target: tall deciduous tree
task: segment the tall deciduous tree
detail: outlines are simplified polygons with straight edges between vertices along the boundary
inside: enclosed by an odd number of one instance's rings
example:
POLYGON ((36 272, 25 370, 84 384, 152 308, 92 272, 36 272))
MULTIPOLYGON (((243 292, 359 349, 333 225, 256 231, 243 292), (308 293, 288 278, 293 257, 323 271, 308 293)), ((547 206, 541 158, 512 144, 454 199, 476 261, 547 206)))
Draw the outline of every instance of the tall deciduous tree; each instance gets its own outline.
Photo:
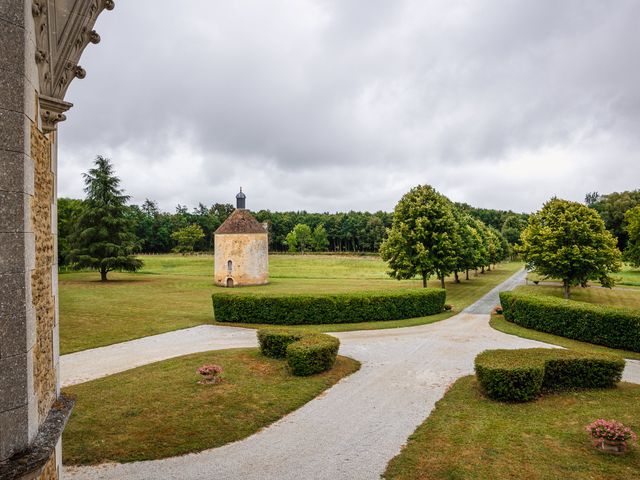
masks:
POLYGON ((305 224, 298 224, 286 235, 286 242, 291 252, 299 251, 303 254, 312 245, 313 239, 313 233, 310 227, 305 224))
POLYGON ((328 249, 329 243, 327 232, 323 224, 318 224, 313 230, 312 236, 312 240, 313 246, 314 251, 325 251, 328 249))
POLYGON ((388 237, 382 244, 380 251, 382 258, 388 262, 390 268, 389 275, 398 279, 408 279, 418 275, 422 278, 423 286, 426 287, 428 278, 434 274, 440 279, 442 288, 445 288, 444 277, 455 270, 457 255, 456 223, 453 213, 453 207, 450 201, 429 185, 415 187, 405 194, 395 207, 392 226, 388 233, 388 237))
POLYGON ((203 230, 198 224, 191 224, 172 233, 171 238, 178 243, 173 250, 179 253, 192 253, 197 242, 204 238, 205 235, 203 230))
POLYGON ((101 156, 97 156, 93 167, 84 176, 86 198, 84 202, 84 207, 77 220, 73 233, 70 238, 71 249, 70 258, 74 268, 99 270, 102 281, 106 281, 108 272, 115 270, 126 271, 136 271, 142 267, 143 262, 133 256, 137 238, 132 232, 131 220, 127 214, 127 202, 129 198, 119 187, 121 181, 115 175, 110 160, 101 156))
POLYGON ((530 217, 528 227, 523 231, 520 251, 529 269, 547 278, 557 278, 562 279, 565 299, 570 297, 570 287, 580 285, 586 285, 589 280, 599 280, 603 286, 612 287, 614 282, 609 274, 617 271, 621 268, 620 253, 616 246, 616 240, 610 232, 606 230, 604 222, 597 212, 579 203, 553 198, 545 204, 541 210, 530 217))
POLYGON ((640 205, 627 211, 625 215, 625 227, 628 237, 627 247, 624 253, 625 259, 627 261, 636 267, 640 267, 640 205))

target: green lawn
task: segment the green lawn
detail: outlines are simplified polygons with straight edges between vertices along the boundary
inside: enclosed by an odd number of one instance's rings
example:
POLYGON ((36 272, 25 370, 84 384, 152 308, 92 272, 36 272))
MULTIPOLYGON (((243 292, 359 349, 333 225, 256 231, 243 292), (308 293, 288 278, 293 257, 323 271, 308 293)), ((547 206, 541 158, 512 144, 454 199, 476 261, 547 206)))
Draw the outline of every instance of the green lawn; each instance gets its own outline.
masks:
MULTIPOLYGON (((603 304, 636 309, 640 309, 640 289, 628 288, 622 288, 610 289, 593 286, 585 288, 577 287, 571 289, 571 300, 599 304, 603 304)), ((538 285, 529 285, 527 286, 523 285, 516 288, 516 291, 529 294, 549 295, 559 297, 563 296, 562 287, 558 286, 538 285)))
POLYGON ((169 457, 216 447, 245 438, 303 405, 344 377, 358 370, 359 362, 340 356, 332 370, 308 377, 297 377, 290 374, 285 361, 266 358, 255 349, 234 349, 200 353, 159 362, 64 389, 65 393, 76 396, 77 402, 63 436, 63 460, 65 464, 92 464, 110 461, 125 462, 169 457), (198 385, 199 375, 194 370, 205 363, 213 363, 224 367, 222 383, 215 385, 198 385))
MULTIPOLYGON (((270 255, 270 285, 229 289, 213 286, 213 255, 186 256, 174 255, 142 256, 145 267, 139 273, 110 273, 110 281, 102 284, 96 272, 63 273, 59 275, 60 293, 60 338, 62 354, 115 343, 206 323, 214 323, 211 296, 213 290, 231 295, 249 291, 267 295, 281 293, 331 293, 368 290, 414 289, 422 286, 419 280, 396 281, 387 276, 385 263, 377 257, 313 256, 270 255)), ((453 304, 458 311, 474 301, 520 268, 520 263, 504 263, 495 270, 455 285, 450 278, 447 282, 447 302, 453 304)), ((444 313, 428 317, 397 321, 331 325, 309 328, 318 331, 339 331, 359 329, 386 328, 423 324, 447 318, 452 313, 444 313)), ((438 282, 434 279, 428 286, 438 287, 438 282)))
MULTIPOLYGON (((612 274, 612 276, 615 280, 617 286, 621 286, 640 287, 640 268, 634 267, 629 264, 624 264, 622 269, 620 272, 612 274)), ((552 281, 559 282, 559 279, 545 279, 541 276, 534 273, 528 273, 527 277, 530 282, 537 281, 552 281)), ((600 282, 592 282, 596 285, 600 282)))
POLYGON ((569 479, 576 480, 609 479, 640 479, 640 453, 637 446, 624 456, 611 456, 595 451, 583 426, 599 418, 615 419, 629 425, 635 432, 640 432, 640 386, 622 383, 617 388, 608 390, 588 390, 544 396, 536 401, 522 404, 513 404, 491 401, 482 395, 473 375, 459 379, 437 404, 435 410, 410 438, 405 448, 388 465, 385 478, 403 480, 431 479, 456 479, 491 480, 514 479, 541 480, 569 479))

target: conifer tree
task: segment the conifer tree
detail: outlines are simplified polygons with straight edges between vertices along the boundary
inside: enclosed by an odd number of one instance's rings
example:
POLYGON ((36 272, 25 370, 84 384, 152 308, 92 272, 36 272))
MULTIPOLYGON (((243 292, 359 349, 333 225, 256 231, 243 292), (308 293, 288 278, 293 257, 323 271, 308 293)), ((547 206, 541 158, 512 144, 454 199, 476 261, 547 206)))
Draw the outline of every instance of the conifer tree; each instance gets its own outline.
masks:
POLYGON ((107 158, 97 155, 93 168, 83 175, 86 195, 83 209, 78 218, 70 241, 71 247, 70 258, 74 268, 99 270, 102 281, 107 281, 107 273, 114 270, 125 271, 138 271, 144 263, 133 256, 136 243, 136 238, 132 231, 131 221, 127 214, 127 202, 129 198, 119 187, 120 179, 115 176, 112 164, 107 158))

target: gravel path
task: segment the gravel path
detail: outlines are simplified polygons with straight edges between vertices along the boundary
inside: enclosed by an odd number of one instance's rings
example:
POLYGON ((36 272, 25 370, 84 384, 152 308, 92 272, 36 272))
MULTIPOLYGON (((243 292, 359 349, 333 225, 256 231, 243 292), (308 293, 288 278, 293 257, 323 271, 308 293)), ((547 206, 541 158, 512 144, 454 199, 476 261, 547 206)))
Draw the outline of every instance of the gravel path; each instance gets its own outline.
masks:
MULTIPOLYGON (((381 330, 343 332, 336 334, 341 340, 341 353, 361 361, 362 368, 301 408, 248 438, 222 447, 201 452, 162 460, 65 469, 66 478, 107 479, 241 479, 246 480, 285 479, 378 479, 389 461, 398 453, 408 437, 429 414, 437 401, 457 378, 473 373, 473 360, 478 353, 489 348, 523 348, 549 345, 504 334, 492 329, 488 323, 488 313, 497 303, 497 291, 510 288, 523 281, 524 274, 518 273, 463 312, 444 321, 415 327, 381 330)), ((630 368, 625 371, 625 380, 640 382, 640 362, 631 362, 630 368)), ((247 342, 254 332, 243 330, 232 346, 247 342)), ((242 330, 226 327, 210 345, 218 345, 230 331, 242 330)), ((143 361, 144 353, 138 348, 136 353, 130 353, 137 363, 143 361)), ((212 348, 200 339, 197 348, 182 353, 212 348)), ((69 379, 89 376, 86 369, 83 375, 64 375, 69 379)), ((90 353, 85 351, 85 361, 90 359, 90 353)), ((206 329, 194 337, 205 336, 206 329)), ((63 363, 63 371, 71 363, 63 363)), ((110 347, 98 350, 111 352, 110 347)))

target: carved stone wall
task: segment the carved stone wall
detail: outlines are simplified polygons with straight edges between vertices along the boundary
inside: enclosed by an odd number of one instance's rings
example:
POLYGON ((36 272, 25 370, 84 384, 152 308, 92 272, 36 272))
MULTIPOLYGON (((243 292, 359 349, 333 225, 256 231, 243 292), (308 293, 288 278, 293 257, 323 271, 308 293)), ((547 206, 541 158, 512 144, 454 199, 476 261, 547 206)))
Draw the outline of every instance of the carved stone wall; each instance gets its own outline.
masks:
POLYGON ((54 453, 45 465, 41 474, 37 478, 37 480, 58 480, 59 476, 57 464, 57 455, 54 453))
POLYGON ((56 397, 56 375, 54 359, 53 334, 55 323, 55 305, 52 287, 53 266, 55 262, 54 242, 52 224, 52 207, 55 202, 54 193, 54 175, 52 171, 52 142, 32 124, 31 131, 31 154, 34 164, 34 194, 31 198, 31 221, 35 239, 35 267, 31 275, 32 299, 36 314, 36 343, 33 351, 34 389, 37 399, 39 418, 44 419, 56 397))

